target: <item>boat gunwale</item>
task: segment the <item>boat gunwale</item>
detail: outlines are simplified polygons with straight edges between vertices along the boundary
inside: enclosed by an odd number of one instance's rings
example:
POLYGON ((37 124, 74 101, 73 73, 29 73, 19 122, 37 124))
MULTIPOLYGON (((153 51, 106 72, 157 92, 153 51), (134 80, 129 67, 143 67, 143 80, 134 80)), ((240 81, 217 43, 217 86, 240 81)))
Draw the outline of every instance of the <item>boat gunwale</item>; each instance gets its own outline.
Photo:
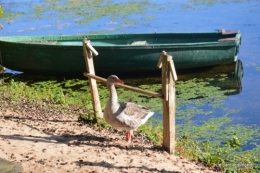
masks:
MULTIPOLYGON (((34 46, 59 47, 79 47, 79 45, 75 45, 53 44, 50 42, 60 42, 68 40, 69 41, 81 41, 85 38, 90 40, 113 39, 132 39, 140 37, 147 38, 168 38, 172 36, 176 36, 181 37, 185 34, 185 38, 191 35, 195 36, 199 38, 198 34, 199 35, 215 35, 217 36, 222 34, 219 32, 200 32, 196 33, 162 33, 140 34, 115 34, 93 35, 63 35, 57 36, 59 35, 47 36, 8 36, 0 37, 0 44, 3 43, 18 44, 34 46), (46 44, 44 43, 46 40, 46 44)), ((141 45, 120 44, 104 45, 92 45, 100 48, 109 48, 113 47, 120 48, 154 48, 169 47, 176 46, 176 48, 183 46, 184 47, 200 47, 200 46, 204 47, 227 46, 239 46, 241 43, 241 34, 236 32, 235 36, 236 40, 223 42, 214 41, 212 42, 203 42, 181 43, 168 43, 150 44, 152 43, 141 45)))
MULTIPOLYGON (((107 46, 101 45, 91 45, 93 46, 100 49, 109 49, 113 48, 124 49, 143 49, 170 48, 186 48, 211 47, 238 47, 239 45, 235 42, 202 42, 200 43, 194 43, 168 44, 158 44, 138 45, 105 45, 107 46)), ((30 47, 35 48, 66 48, 70 49, 70 48, 74 49, 75 48, 82 47, 82 45, 72 45, 52 44, 36 44, 24 42, 5 42, 14 46, 30 47)), ((1 44, 1 39, 0 41, 0 46, 1 44)))

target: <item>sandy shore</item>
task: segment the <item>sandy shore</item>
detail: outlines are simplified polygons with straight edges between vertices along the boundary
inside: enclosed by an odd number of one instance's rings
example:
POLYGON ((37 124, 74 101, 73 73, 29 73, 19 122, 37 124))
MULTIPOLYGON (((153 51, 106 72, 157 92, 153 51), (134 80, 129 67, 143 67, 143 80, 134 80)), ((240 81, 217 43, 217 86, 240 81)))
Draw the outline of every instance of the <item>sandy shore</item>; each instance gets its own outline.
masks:
MULTIPOLYGON (((100 173, 111 172, 109 173, 124 172, 128 173, 147 172, 169 172, 173 173, 177 172, 186 173, 209 173, 215 172, 199 163, 191 162, 183 158, 180 158, 169 154, 160 147, 154 145, 140 135, 136 134, 131 145, 128 146, 120 145, 120 142, 124 140, 124 133, 116 132, 112 129, 100 129, 91 125, 80 122, 76 118, 62 113, 58 111, 49 110, 39 107, 31 107, 27 105, 16 109, 12 109, 2 105, 0 109, 0 157, 5 164, 0 169, 1 173, 7 172, 11 166, 11 162, 21 165, 23 169, 22 173, 37 173, 41 172, 60 173, 70 172, 77 173, 95 172, 100 173)), ((16 170, 19 170, 19 166, 16 164, 16 170)))

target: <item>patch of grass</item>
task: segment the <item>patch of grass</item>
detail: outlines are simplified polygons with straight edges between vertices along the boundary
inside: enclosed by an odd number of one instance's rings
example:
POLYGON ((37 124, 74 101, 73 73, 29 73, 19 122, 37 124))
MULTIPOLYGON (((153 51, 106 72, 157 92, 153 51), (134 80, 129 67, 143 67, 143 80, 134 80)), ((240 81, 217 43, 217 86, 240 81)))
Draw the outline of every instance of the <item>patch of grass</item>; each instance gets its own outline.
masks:
POLYGON ((185 10, 195 10, 193 9, 199 10, 197 9, 204 10, 205 8, 206 7, 202 8, 201 5, 203 5, 212 6, 217 3, 229 4, 230 3, 243 3, 251 1, 252 0, 189 0, 189 1, 184 4, 183 4, 182 8, 185 10))
POLYGON ((152 141, 157 145, 162 145, 163 137, 163 133, 162 135, 163 128, 161 124, 161 120, 155 119, 149 121, 144 125, 140 126, 137 131, 143 136, 148 139, 152 141))
POLYGON ((0 16, 4 15, 3 14, 2 6, 0 4, 0 16))
POLYGON ((56 21, 60 21, 73 20, 78 24, 88 24, 93 21, 108 17, 108 20, 116 21, 116 23, 120 25, 115 25, 116 29, 120 29, 123 25, 134 25, 139 22, 135 19, 131 19, 130 16, 133 15, 139 15, 147 20, 151 20, 151 14, 147 17, 145 13, 152 10, 159 10, 158 5, 146 0, 142 0, 138 1, 134 0, 122 2, 114 2, 110 0, 77 0, 75 3, 71 0, 64 0, 58 1, 46 0, 42 2, 41 1, 33 2, 10 2, 2 4, 4 9, 5 9, 5 13, 3 14, 2 19, 7 20, 17 20, 24 19, 28 20, 43 19, 52 19, 56 21), (22 8, 26 11, 21 11, 22 8))

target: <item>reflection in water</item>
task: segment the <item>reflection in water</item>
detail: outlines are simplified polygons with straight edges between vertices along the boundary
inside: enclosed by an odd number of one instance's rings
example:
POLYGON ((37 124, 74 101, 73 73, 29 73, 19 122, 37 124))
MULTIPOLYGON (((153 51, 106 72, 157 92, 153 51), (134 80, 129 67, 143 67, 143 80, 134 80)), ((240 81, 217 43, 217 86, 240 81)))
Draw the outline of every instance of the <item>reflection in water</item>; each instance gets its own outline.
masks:
MULTIPOLYGON (((223 91, 225 91, 225 95, 233 95, 238 94, 242 92, 242 79, 244 74, 242 60, 237 60, 236 62, 228 63, 215 66, 211 66, 202 68, 186 69, 177 70, 178 79, 177 86, 179 85, 179 82, 192 80, 199 83, 202 82, 206 82, 208 86, 212 86, 213 87, 218 88, 223 91)), ((155 85, 161 84, 161 73, 157 71, 151 72, 147 73, 143 72, 142 74, 138 73, 120 74, 120 76, 124 81, 127 84, 137 87, 144 85, 149 85, 149 90, 155 87, 157 88, 159 87, 155 85)), ((107 77, 108 73, 103 77, 107 77)), ((205 87, 207 86, 202 86, 205 87)))
MULTIPOLYGON (((218 108, 222 108, 228 95, 233 95, 238 94, 242 92, 242 87, 243 69, 242 62, 239 60, 235 62, 211 67, 203 68, 177 70, 178 80, 176 83, 176 100, 177 118, 183 118, 179 115, 183 114, 186 120, 187 116, 187 112, 191 117, 200 114, 212 114, 218 108), (205 108, 208 111, 201 111, 205 108)), ((159 92, 161 92, 161 75, 158 71, 153 74, 149 73, 150 74, 131 74, 131 76, 122 76, 120 73, 120 78, 128 85, 139 87, 143 89, 159 92)), ((157 112, 162 113, 162 109, 160 100, 128 91, 121 91, 124 89, 118 89, 118 92, 120 92, 120 99, 126 101, 132 97, 134 101, 140 104, 150 107, 157 112)), ((161 119, 161 115, 159 115, 154 117, 161 119)))
POLYGON ((229 95, 238 94, 242 92, 242 88, 243 68, 242 61, 238 60, 238 61, 230 63, 211 67, 195 69, 191 69, 183 71, 177 71, 178 76, 179 80, 202 79, 208 81, 211 86, 218 87, 222 90, 227 90, 226 96, 227 95, 229 95), (231 90, 233 91, 228 91, 231 90))

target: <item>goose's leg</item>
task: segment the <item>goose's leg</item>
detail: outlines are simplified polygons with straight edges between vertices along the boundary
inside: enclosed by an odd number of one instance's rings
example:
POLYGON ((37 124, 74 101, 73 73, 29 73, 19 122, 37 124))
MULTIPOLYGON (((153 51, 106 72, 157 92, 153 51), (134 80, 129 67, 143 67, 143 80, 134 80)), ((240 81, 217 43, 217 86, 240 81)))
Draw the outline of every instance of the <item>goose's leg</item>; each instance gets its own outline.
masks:
POLYGON ((132 138, 134 138, 133 130, 130 130, 131 139, 132 138))
POLYGON ((126 134, 126 141, 129 143, 131 143, 131 138, 133 138, 134 137, 133 132, 133 130, 129 130, 131 131, 127 131, 126 134))
POLYGON ((129 131, 127 131, 126 134, 126 140, 129 144, 131 140, 131 135, 129 131))

